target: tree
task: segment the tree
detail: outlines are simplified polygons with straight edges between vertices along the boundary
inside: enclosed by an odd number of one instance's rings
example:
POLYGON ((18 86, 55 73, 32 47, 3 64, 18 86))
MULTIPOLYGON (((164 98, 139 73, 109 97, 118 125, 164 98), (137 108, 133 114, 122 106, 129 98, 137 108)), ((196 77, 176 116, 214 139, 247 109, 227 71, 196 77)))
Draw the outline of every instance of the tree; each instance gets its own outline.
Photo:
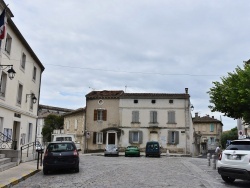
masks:
POLYGON ((61 129, 63 128, 64 120, 62 116, 60 116, 51 114, 47 116, 44 120, 44 126, 42 130, 43 140, 46 142, 50 142, 51 140, 51 134, 52 134, 54 129, 61 129))
POLYGON ((222 148, 226 148, 227 139, 228 140, 237 140, 238 138, 238 132, 237 127, 234 128, 229 131, 223 132, 221 136, 220 145, 221 143, 222 148))
POLYGON ((244 68, 237 67, 233 73, 228 73, 228 77, 222 77, 221 82, 213 82, 214 86, 208 92, 210 97, 210 101, 213 105, 208 106, 212 112, 218 111, 219 112, 224 113, 225 116, 237 119, 243 118, 246 123, 250 123, 250 65, 245 63, 244 68))

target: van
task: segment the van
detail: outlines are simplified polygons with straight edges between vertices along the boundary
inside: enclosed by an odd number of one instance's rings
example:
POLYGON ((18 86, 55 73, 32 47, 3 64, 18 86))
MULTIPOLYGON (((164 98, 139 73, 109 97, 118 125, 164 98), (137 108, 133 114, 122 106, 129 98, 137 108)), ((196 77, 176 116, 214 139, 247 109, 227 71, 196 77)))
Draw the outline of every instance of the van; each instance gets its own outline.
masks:
POLYGON ((161 153, 159 142, 155 141, 148 141, 146 145, 146 149, 145 151, 146 157, 151 156, 153 156, 160 157, 161 153))
POLYGON ((58 141, 73 141, 75 144, 78 151, 82 151, 81 150, 80 142, 76 142, 75 135, 73 134, 52 134, 53 139, 52 140, 53 142, 58 141))

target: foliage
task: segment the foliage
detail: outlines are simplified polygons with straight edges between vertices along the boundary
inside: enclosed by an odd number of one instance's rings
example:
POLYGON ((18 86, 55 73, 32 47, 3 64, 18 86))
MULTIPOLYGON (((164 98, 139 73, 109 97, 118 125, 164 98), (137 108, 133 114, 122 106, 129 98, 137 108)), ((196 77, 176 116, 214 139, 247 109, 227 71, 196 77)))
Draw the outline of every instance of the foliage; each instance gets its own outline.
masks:
POLYGON ((220 82, 213 82, 214 86, 208 92, 210 97, 210 101, 213 105, 208 106, 212 112, 218 111, 219 112, 224 113, 224 115, 232 118, 237 119, 243 118, 246 123, 250 123, 250 86, 250 65, 246 64, 243 69, 238 66, 233 73, 228 73, 228 77, 222 77, 220 82))
POLYGON ((226 146, 227 140, 237 140, 238 138, 238 131, 236 126, 235 128, 234 128, 229 131, 227 131, 222 133, 220 143, 223 149, 227 147, 226 146))
POLYGON ((51 140, 51 134, 52 134, 54 129, 61 129, 63 128, 64 120, 62 116, 59 116, 51 114, 47 116, 44 120, 44 124, 45 124, 42 130, 43 140, 43 141, 48 142, 52 141, 51 140))

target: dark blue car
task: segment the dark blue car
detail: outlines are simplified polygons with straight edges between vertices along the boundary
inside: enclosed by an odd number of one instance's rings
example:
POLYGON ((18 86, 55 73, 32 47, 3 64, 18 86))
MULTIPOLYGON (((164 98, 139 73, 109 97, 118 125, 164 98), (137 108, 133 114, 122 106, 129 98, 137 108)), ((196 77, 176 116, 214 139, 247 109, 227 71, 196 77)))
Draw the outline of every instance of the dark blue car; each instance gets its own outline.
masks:
POLYGON ((159 142, 155 141, 149 141, 148 143, 147 141, 146 148, 146 152, 145 150, 146 156, 146 157, 151 156, 160 157, 161 153, 159 142))

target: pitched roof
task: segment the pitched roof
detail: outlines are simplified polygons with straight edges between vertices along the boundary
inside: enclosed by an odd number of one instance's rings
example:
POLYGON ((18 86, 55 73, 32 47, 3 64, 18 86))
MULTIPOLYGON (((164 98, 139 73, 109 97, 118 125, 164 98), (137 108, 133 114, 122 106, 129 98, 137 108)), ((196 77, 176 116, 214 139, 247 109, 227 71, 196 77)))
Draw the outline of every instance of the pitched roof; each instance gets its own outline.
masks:
POLYGON ((85 112, 85 108, 79 108, 71 112, 68 112, 62 115, 62 116, 66 117, 65 116, 73 115, 71 114, 76 114, 82 112, 84 113, 85 112))
POLYGON ((214 118, 214 116, 211 117, 208 115, 201 117, 197 115, 193 118, 193 123, 219 123, 223 125, 221 121, 214 118))
POLYGON ((101 91, 93 91, 87 94, 86 97, 88 99, 119 99, 120 97, 124 92, 125 91, 119 90, 105 90, 101 91))
POLYGON ((86 97, 88 99, 120 99, 118 98, 125 99, 132 99, 136 98, 147 99, 154 99, 152 98, 159 99, 187 99, 191 96, 189 94, 185 93, 178 94, 176 93, 136 93, 124 93, 124 91, 122 90, 105 90, 101 91, 93 91, 87 94, 86 97))

